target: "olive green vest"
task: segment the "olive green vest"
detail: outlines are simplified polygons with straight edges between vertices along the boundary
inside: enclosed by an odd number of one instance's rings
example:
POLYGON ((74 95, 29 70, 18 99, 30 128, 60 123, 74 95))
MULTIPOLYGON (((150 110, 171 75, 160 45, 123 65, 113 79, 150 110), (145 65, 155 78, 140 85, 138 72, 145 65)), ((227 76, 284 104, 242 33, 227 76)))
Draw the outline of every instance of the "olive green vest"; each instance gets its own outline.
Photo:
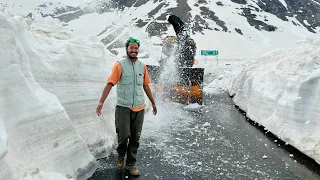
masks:
POLYGON ((144 64, 137 59, 133 66, 130 60, 126 58, 119 61, 121 65, 122 71, 122 73, 119 81, 117 85, 117 105, 130 108, 137 107, 145 104, 143 85, 144 75, 144 64))

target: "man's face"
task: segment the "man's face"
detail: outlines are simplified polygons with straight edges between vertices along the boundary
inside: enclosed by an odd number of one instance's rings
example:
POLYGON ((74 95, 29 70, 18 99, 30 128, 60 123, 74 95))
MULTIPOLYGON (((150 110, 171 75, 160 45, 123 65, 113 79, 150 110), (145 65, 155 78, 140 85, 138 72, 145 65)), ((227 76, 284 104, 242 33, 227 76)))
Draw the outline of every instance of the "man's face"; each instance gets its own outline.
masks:
POLYGON ((138 54, 139 50, 138 44, 135 42, 130 42, 127 50, 127 55, 131 58, 136 58, 138 54))

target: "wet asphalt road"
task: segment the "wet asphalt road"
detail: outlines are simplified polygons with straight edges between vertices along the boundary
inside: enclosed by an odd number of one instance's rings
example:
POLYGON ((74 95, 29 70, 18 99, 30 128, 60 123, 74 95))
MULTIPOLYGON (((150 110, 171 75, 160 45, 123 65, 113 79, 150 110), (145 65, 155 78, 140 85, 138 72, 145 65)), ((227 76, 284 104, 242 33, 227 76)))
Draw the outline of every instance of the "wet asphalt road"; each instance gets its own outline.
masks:
POLYGON ((101 166, 89 180, 96 180, 134 179, 149 180, 159 179, 168 180, 181 180, 185 179, 208 180, 214 179, 221 180, 228 179, 245 180, 249 180, 253 179, 262 180, 266 179, 271 180, 320 180, 320 166, 289 146, 264 131, 261 127, 252 125, 238 109, 233 104, 231 98, 225 95, 217 96, 204 96, 204 107, 194 110, 185 110, 182 105, 165 103, 165 107, 158 107, 159 114, 156 120, 150 114, 146 116, 141 142, 138 155, 138 166, 141 173, 140 177, 132 177, 122 170, 116 170, 116 153, 114 152, 107 158, 99 160, 101 166))

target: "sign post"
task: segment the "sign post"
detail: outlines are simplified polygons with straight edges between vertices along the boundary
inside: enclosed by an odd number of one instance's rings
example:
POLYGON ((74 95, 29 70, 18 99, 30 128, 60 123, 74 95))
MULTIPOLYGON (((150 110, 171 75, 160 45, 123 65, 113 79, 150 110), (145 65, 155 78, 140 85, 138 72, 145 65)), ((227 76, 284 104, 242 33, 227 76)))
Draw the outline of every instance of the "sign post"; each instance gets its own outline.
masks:
MULTIPOLYGON (((207 56, 216 56, 217 57, 219 53, 219 51, 217 50, 201 50, 200 53, 201 56, 206 56, 205 60, 205 64, 206 64, 207 56)), ((217 62, 218 64, 218 61, 217 62)))

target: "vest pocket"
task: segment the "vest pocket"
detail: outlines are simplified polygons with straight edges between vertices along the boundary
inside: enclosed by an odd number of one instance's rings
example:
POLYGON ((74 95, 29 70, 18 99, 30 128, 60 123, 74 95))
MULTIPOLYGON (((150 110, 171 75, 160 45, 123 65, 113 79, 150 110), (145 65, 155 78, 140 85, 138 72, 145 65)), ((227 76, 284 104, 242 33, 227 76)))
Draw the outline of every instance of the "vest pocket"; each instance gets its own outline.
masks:
POLYGON ((128 105, 132 105, 133 103, 133 92, 131 90, 127 90, 119 89, 118 92, 118 102, 121 104, 128 105))
POLYGON ((118 103, 123 104, 125 103, 125 90, 118 89, 117 94, 118 98, 117 96, 118 103))
POLYGON ((137 73, 136 78, 137 85, 142 85, 143 83, 143 75, 142 74, 138 74, 137 73))
POLYGON ((138 89, 136 93, 137 97, 136 103, 139 105, 145 104, 144 103, 144 95, 143 91, 139 90, 138 89))

